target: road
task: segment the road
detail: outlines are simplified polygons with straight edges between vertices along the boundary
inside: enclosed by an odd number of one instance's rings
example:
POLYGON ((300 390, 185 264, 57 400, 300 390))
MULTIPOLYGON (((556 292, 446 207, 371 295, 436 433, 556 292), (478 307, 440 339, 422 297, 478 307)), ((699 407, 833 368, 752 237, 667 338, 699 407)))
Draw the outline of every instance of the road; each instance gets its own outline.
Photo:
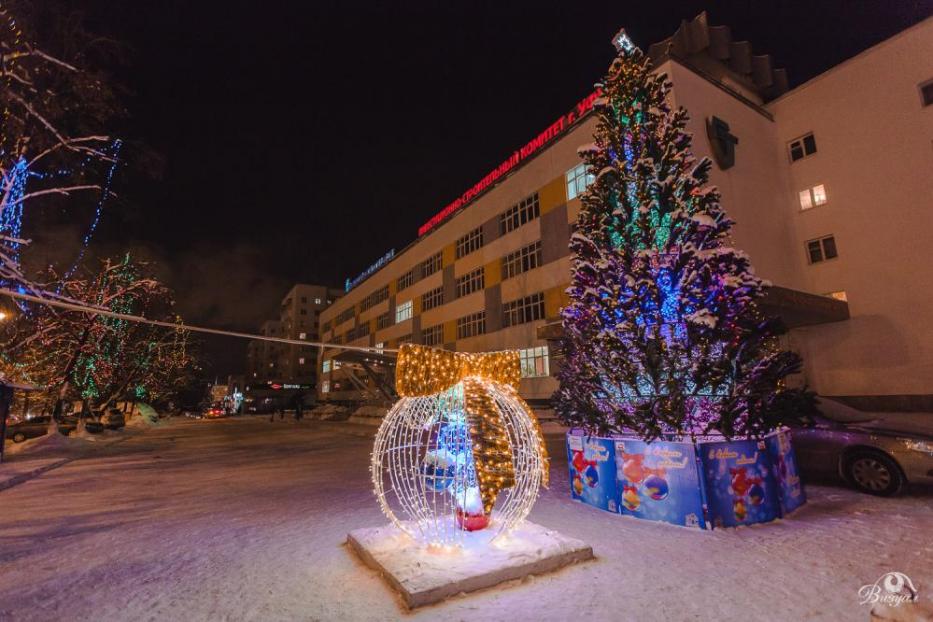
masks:
POLYGON ((868 619, 868 609, 858 605, 857 590, 891 569, 907 573, 927 600, 933 593, 933 496, 923 492, 895 499, 877 499, 835 487, 809 486, 810 503, 788 519, 765 526, 705 533, 615 516, 570 501, 565 460, 556 456, 550 490, 544 491, 530 518, 593 544, 598 560, 553 574, 467 596, 408 615, 381 579, 357 561, 343 545, 348 530, 385 523, 372 495, 368 467, 371 439, 342 433, 338 425, 253 418, 210 421, 171 421, 107 450, 105 455, 80 459, 0 494, 0 620, 389 620, 394 619, 545 620, 598 619, 681 620, 868 619))

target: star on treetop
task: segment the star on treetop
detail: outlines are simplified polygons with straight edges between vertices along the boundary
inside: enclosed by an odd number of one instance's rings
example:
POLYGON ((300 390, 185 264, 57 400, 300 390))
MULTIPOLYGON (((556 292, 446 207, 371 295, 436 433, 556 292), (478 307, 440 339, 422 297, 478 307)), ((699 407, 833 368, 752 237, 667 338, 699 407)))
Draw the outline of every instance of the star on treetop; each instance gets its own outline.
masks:
POLYGON ((636 48, 634 44, 627 34, 623 27, 613 38, 613 44, 618 52, 623 52, 621 51, 630 52, 636 48))

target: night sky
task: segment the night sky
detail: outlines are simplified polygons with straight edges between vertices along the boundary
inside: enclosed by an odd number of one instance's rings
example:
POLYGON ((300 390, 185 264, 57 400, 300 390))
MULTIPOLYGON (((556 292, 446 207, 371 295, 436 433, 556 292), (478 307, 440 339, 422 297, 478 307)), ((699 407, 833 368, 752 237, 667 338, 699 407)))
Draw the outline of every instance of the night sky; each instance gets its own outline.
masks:
MULTIPOLYGON (((126 165, 115 182, 120 198, 108 204, 95 243, 98 254, 131 246, 137 254, 154 259, 178 296, 182 313, 190 323, 252 331, 266 317, 275 317, 279 300, 292 282, 340 284, 392 248, 401 249, 416 237, 417 227, 587 94, 613 58, 610 37, 623 25, 642 49, 672 34, 680 22, 708 9, 711 25, 731 25, 734 39, 749 39, 755 53, 771 53, 776 67, 787 67, 794 86, 933 13, 933 0, 766 2, 754 0, 726 2, 464 2, 184 1, 76 0, 92 30, 127 44, 127 63, 112 72, 126 88, 129 117, 118 122, 119 133, 130 141, 126 165), (137 145, 144 144, 158 157, 143 156, 137 145)), ((208 343, 219 373, 238 370, 246 343, 231 339, 208 343)))

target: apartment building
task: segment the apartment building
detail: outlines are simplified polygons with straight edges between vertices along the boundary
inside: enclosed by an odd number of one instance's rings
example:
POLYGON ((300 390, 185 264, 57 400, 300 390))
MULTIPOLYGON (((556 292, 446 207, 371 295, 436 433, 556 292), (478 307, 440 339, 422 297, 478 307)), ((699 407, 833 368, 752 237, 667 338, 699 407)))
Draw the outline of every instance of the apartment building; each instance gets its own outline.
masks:
MULTIPOLYGON (((695 155, 715 160, 711 182, 720 188, 724 207, 736 222, 733 244, 749 253, 758 273, 776 285, 763 304, 767 312, 781 315, 792 329, 786 343, 805 357, 804 381, 820 394, 841 397, 862 408, 933 409, 933 273, 927 269, 926 251, 933 243, 933 19, 927 19, 788 92, 785 72, 772 68, 769 56, 753 56, 749 43, 733 41, 727 27, 712 27, 701 14, 666 40, 647 48, 658 70, 671 79, 673 104, 688 109, 695 155)), ((423 225, 416 240, 400 252, 386 254, 346 295, 321 313, 321 337, 324 342, 390 348, 407 341, 462 351, 520 349, 523 369, 521 394, 534 405, 544 406, 556 387, 553 342, 570 275, 569 236, 580 208, 580 194, 592 178, 580 162, 576 148, 593 140, 592 94, 423 225)), ((338 350, 324 352, 318 389, 321 399, 349 400, 359 396, 358 383, 345 383, 332 361, 338 350)))
MULTIPOLYGON (((253 340, 247 345, 247 365, 246 384, 254 389, 273 385, 314 387, 317 379, 319 348, 311 346, 299 346, 259 340, 253 340)), ((319 323, 321 311, 344 294, 342 290, 321 285, 295 284, 279 303, 278 319, 268 320, 261 325, 260 335, 299 341, 317 342, 320 338, 319 323)))

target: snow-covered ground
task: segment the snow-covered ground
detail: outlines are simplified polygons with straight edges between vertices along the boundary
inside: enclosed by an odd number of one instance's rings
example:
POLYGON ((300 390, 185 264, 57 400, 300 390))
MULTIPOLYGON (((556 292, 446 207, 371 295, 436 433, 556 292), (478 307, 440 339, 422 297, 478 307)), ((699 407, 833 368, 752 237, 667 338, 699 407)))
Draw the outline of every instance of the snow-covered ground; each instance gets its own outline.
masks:
POLYGON ((858 604, 858 589, 891 570, 908 574, 924 601, 933 597, 933 493, 922 491, 894 499, 881 499, 830 486, 808 486, 809 503, 789 519, 765 526, 707 533, 616 516, 570 501, 565 459, 555 455, 551 489, 543 493, 530 517, 535 522, 592 544, 598 560, 516 584, 499 587, 407 613, 381 578, 361 564, 344 545, 348 530, 385 523, 372 495, 368 471, 370 439, 341 433, 338 425, 259 419, 167 422, 97 455, 86 457, 0 493, 0 620, 418 620, 868 620, 868 608, 858 604))

